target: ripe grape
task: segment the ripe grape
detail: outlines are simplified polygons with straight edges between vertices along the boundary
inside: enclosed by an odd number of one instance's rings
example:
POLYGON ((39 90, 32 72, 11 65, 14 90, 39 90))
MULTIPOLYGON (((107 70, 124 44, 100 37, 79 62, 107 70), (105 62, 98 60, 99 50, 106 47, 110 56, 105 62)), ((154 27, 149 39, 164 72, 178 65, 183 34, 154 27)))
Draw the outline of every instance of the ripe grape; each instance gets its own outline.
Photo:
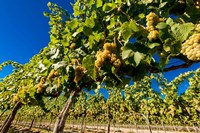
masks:
POLYGON ((102 58, 105 59, 106 59, 110 60, 111 58, 111 52, 107 50, 104 50, 102 53, 102 58))
POLYGON ((107 50, 111 52, 115 52, 116 50, 116 44, 114 43, 105 43, 103 47, 104 50, 107 50))
POLYGON ((158 30, 154 30, 150 31, 150 32, 148 36, 148 38, 150 41, 155 40, 158 38, 159 34, 158 30))
POLYGON ((75 49, 76 45, 77 44, 73 43, 70 45, 70 49, 75 49))
POLYGON ((57 71, 55 70, 51 70, 48 76, 47 77, 48 80, 52 80, 54 78, 59 75, 57 71))
POLYGON ((155 26, 162 20, 160 19, 159 18, 155 13, 151 12, 146 16, 147 26, 147 28, 145 28, 149 31, 151 31, 155 30, 155 26))
POLYGON ((38 94, 42 93, 43 89, 41 86, 38 86, 37 91, 38 94))
POLYGON ((75 71, 75 75, 74 82, 78 83, 78 81, 80 81, 84 75, 85 73, 86 68, 85 70, 85 68, 79 65, 79 66, 76 67, 75 71))
POLYGON ((197 24, 195 28, 196 31, 200 32, 200 24, 197 24))
POLYGON ((117 59, 117 55, 116 54, 112 54, 111 57, 111 63, 115 62, 117 59))
POLYGON ((119 68, 121 65, 121 61, 122 60, 118 59, 117 60, 113 62, 113 66, 116 68, 119 68))
POLYGON ((103 51, 98 51, 96 54, 97 61, 96 59, 95 64, 95 65, 97 69, 100 69, 103 65, 105 63, 111 63, 115 68, 119 68, 121 65, 121 59, 120 61, 119 57, 117 57, 116 53, 116 49, 117 47, 115 43, 105 43, 103 47, 103 51))
POLYGON ((195 61, 200 60, 200 33, 197 33, 193 34, 193 35, 189 37, 189 39, 184 42, 181 47, 181 52, 184 56, 185 54, 189 60, 191 60, 195 61))
POLYGON ((60 88, 61 84, 61 81, 59 77, 57 80, 57 88, 60 88))
POLYGON ((147 38, 151 41, 156 40, 158 37, 159 33, 157 29, 156 30, 156 26, 159 22, 163 22, 165 20, 163 18, 159 18, 155 13, 151 12, 146 16, 147 25, 146 23, 147 27, 146 28, 149 32, 149 34, 147 38))
POLYGON ((97 60, 95 62, 95 67, 97 68, 101 68, 102 67, 104 62, 103 58, 97 58, 97 60))

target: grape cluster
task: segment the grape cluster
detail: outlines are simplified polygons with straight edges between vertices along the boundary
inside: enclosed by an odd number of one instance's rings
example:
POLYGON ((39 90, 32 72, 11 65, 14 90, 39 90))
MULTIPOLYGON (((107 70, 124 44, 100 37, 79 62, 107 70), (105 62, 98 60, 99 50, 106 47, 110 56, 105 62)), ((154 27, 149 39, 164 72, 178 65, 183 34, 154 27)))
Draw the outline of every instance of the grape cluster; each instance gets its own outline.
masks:
POLYGON ((80 65, 78 65, 77 67, 76 65, 75 71, 75 75, 74 82, 78 83, 78 81, 80 81, 85 74, 86 69, 80 65))
POLYGON ((100 69, 105 63, 110 63, 116 68, 116 72, 119 67, 120 67, 122 63, 120 58, 116 55, 116 49, 117 47, 115 43, 105 43, 103 47, 103 51, 98 51, 96 55, 97 61, 96 59, 95 64, 96 68, 100 69))
POLYGON ((181 47, 181 52, 184 56, 185 54, 189 60, 191 60, 195 61, 200 60, 200 33, 196 33, 189 37, 189 39, 184 42, 181 47))
POLYGON ((195 26, 195 30, 199 32, 200 32, 200 24, 198 24, 195 26))
POLYGON ((58 76, 58 72, 55 70, 51 70, 51 71, 47 77, 47 80, 52 80, 56 77, 58 76))
POLYGON ((155 13, 151 12, 146 16, 147 25, 146 29, 150 32, 148 36, 148 39, 152 41, 153 40, 157 39, 157 38, 159 34, 158 33, 158 29, 157 31, 156 26, 158 23, 163 21, 163 19, 158 17, 155 13))
POLYGON ((42 93, 42 92, 44 89, 44 83, 46 82, 46 78, 42 77, 40 80, 40 81, 37 86, 37 92, 38 94, 42 93))
POLYGON ((153 30, 152 32, 151 30, 147 38, 151 41, 156 40, 158 38, 159 34, 158 30, 153 30))
POLYGON ((12 102, 13 101, 15 103, 19 101, 20 99, 20 95, 24 94, 22 95, 24 95, 28 93, 28 87, 26 86, 22 86, 24 87, 20 87, 18 90, 17 94, 13 96, 12 102))
POLYGON ((51 70, 47 77, 41 77, 40 81, 37 85, 36 88, 37 90, 35 91, 39 94, 43 92, 43 90, 44 92, 47 87, 45 84, 46 81, 48 81, 52 82, 56 80, 57 80, 57 87, 59 83, 59 87, 60 86, 60 82, 58 80, 61 80, 58 78, 59 74, 58 71, 54 70, 51 70))

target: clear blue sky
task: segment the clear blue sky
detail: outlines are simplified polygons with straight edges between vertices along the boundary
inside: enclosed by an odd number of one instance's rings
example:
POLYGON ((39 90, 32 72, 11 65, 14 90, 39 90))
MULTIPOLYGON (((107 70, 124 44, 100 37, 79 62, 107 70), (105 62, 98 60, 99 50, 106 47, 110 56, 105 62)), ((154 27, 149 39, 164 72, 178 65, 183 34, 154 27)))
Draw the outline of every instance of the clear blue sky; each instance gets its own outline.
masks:
MULTIPOLYGON (((0 24, 0 63, 8 60, 12 60, 23 64, 24 63, 28 62, 31 57, 39 52, 43 47, 47 46, 49 41, 49 37, 48 30, 49 32, 49 27, 48 23, 49 19, 43 16, 43 11, 49 11, 47 5, 49 1, 57 4, 67 9, 69 13, 73 13, 70 3, 71 1, 73 4, 73 0, 0 0, 0 15, 1 19, 0 24)), ((185 71, 197 69, 200 65, 200 63, 186 69, 181 69, 174 71, 169 72, 165 74, 168 79, 171 80, 176 76, 185 71)), ((5 67, 0 74, 0 79, 11 72, 11 67, 5 67)), ((184 91, 184 88, 181 90, 184 91)))
MULTIPOLYGON (((49 41, 49 36, 48 32, 49 30, 49 26, 48 24, 49 18, 43 16, 43 12, 45 11, 49 11, 47 5, 48 1, 50 1, 59 5, 63 7, 69 11, 69 13, 73 13, 71 4, 69 3, 74 1, 72 0, 0 0, 0 47, 0 63, 1 63, 8 60, 12 60, 20 63, 24 63, 28 62, 31 57, 39 52, 43 47, 47 46, 47 45, 49 41)), ((5 67, 1 73, 0 71, 0 78, 4 77, 6 75, 11 72, 11 67, 5 67)))

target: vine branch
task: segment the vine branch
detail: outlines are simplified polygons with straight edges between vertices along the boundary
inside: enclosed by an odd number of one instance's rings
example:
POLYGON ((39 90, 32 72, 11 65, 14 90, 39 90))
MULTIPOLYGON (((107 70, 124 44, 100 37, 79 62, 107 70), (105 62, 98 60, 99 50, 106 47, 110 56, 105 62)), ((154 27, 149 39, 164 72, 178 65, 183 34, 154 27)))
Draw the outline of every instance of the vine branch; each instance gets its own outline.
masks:
POLYGON ((184 63, 180 65, 175 66, 173 65, 167 68, 165 68, 161 71, 157 68, 151 68, 150 72, 155 73, 163 72, 167 72, 181 68, 187 68, 193 64, 200 62, 200 61, 189 61, 188 63, 184 63))

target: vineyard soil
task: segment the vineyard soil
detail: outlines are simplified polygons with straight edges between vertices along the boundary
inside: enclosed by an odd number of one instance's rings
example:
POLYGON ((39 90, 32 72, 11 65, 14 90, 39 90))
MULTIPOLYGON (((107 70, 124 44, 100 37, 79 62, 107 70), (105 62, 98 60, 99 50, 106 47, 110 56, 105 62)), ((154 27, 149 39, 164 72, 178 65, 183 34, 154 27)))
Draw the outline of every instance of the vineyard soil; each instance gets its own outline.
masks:
MULTIPOLYGON (((39 128, 38 129, 38 125, 33 125, 33 127, 30 131, 29 128, 30 124, 23 125, 23 123, 15 125, 13 125, 10 129, 8 133, 22 133, 20 132, 27 133, 51 133, 54 125, 53 124, 49 127, 44 123, 39 126, 39 128)), ((152 133, 195 133, 199 132, 200 130, 198 127, 194 127, 172 126, 166 126, 166 132, 162 129, 164 128, 160 126, 152 126, 152 133), (185 130, 187 129, 188 131, 185 130)), ((150 133, 149 129, 147 129, 147 126, 143 125, 145 126, 140 125, 137 127, 139 127, 138 129, 134 128, 134 125, 118 125, 116 126, 111 126, 110 133, 150 133)), ((86 125, 85 128, 84 133, 106 133, 106 125, 86 125)), ((81 125, 75 125, 69 124, 64 127, 66 127, 64 131, 66 132, 64 133, 80 133, 81 125)))

